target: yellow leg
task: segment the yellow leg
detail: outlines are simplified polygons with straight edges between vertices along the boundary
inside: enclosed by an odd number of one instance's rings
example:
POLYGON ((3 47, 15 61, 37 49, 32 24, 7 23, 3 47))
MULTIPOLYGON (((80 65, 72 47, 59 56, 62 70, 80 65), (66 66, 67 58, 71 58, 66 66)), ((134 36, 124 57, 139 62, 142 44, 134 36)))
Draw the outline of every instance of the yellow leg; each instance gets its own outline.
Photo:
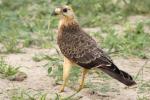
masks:
POLYGON ((63 71, 63 83, 60 89, 60 92, 63 92, 68 80, 69 74, 73 63, 68 59, 64 57, 63 71))
POLYGON ((83 68, 82 77, 80 82, 80 86, 78 90, 79 92, 84 86, 84 80, 86 75, 88 71, 88 69, 83 68))

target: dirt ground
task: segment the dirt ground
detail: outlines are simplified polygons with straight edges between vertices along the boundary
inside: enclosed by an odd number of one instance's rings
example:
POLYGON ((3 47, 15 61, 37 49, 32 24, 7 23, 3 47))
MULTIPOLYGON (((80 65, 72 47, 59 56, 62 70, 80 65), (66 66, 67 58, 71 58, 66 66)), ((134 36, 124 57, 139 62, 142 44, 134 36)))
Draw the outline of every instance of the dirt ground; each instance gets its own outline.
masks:
MULTIPOLYGON (((50 55, 55 53, 56 51, 52 49, 53 50, 47 49, 40 49, 26 48, 22 50, 25 52, 23 53, 15 54, 11 54, 5 55, 5 60, 8 64, 16 66, 21 66, 20 70, 26 73, 28 78, 21 82, 14 81, 10 81, 6 79, 0 79, 0 100, 9 100, 9 92, 7 91, 11 91, 15 89, 22 89, 26 90, 30 89, 30 90, 47 92, 51 98, 54 93, 58 92, 60 85, 54 85, 54 80, 53 78, 48 76, 47 69, 41 66, 49 62, 47 61, 36 62, 32 60, 32 57, 37 54, 41 54, 39 53, 50 55)), ((100 91, 94 91, 89 88, 86 88, 84 89, 75 96, 80 98, 80 100, 106 100, 136 100, 138 96, 145 95, 149 96, 150 99, 150 95, 147 93, 142 94, 138 94, 138 85, 135 86, 130 88, 126 88, 123 84, 120 83, 115 80, 111 79, 112 80, 108 80, 108 81, 115 90, 115 88, 120 91, 119 92, 115 91, 111 91, 106 93, 107 94, 101 94, 100 91)), ((117 66, 118 64, 119 68, 130 73, 131 75, 136 76, 136 75, 141 68, 145 63, 148 60, 145 60, 137 58, 128 58, 114 57, 113 59, 117 66)), ((150 77, 146 77, 150 75, 150 62, 147 62, 143 70, 143 74, 142 76, 144 81, 150 80, 150 77)), ((75 93, 75 91, 68 87, 67 86, 64 93, 60 93, 60 95, 66 96, 75 93)), ((95 82, 94 80, 93 84, 100 84, 98 83, 100 82, 95 82)), ((86 81, 89 80, 91 75, 87 75, 90 77, 86 79, 86 81)), ((137 81, 137 85, 139 81, 137 81)))

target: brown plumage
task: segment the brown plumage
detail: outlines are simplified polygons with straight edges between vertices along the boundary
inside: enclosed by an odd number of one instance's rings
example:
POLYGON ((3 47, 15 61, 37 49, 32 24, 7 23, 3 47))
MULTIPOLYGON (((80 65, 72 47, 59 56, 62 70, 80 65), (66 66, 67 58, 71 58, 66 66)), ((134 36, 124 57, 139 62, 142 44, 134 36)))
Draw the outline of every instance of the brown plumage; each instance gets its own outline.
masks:
POLYGON ((128 86, 134 85, 135 83, 135 82, 129 74, 123 71, 118 69, 109 56, 99 47, 98 46, 95 40, 85 32, 83 31, 76 20, 72 9, 68 6, 64 6, 60 7, 55 11, 55 14, 60 15, 60 22, 58 34, 57 42, 60 49, 62 53, 69 61, 78 65, 84 68, 85 69, 90 69, 96 67, 100 69, 112 77, 123 83, 128 86), (58 10, 60 12, 58 13, 57 10, 58 10), (68 11, 65 11, 66 10, 68 11))

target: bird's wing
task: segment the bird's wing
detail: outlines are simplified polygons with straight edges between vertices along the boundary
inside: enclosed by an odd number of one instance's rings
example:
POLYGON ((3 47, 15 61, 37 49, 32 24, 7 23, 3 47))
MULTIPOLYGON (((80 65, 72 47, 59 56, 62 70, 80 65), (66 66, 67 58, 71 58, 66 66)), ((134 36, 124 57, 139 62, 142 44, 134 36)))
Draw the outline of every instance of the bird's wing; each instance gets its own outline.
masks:
POLYGON ((68 58, 70 59, 77 64, 83 67, 87 68, 91 68, 99 66, 107 66, 111 65, 112 61, 108 55, 101 50, 103 49, 100 49, 97 45, 97 44, 94 39, 93 39, 87 34, 83 31, 80 31, 80 33, 72 35, 71 34, 71 38, 68 38, 67 41, 69 41, 65 45, 67 49, 65 50, 64 50, 63 54, 68 58))

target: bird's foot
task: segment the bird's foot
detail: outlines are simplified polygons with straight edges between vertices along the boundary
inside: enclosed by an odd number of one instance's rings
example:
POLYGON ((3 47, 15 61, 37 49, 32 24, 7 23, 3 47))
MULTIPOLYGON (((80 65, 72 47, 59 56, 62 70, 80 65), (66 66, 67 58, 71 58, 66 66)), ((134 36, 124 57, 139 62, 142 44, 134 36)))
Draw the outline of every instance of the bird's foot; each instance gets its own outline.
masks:
POLYGON ((78 90, 76 91, 78 92, 82 90, 84 88, 82 87, 84 86, 80 85, 78 90))
POLYGON ((62 86, 59 91, 60 93, 63 92, 64 92, 64 87, 62 86))

